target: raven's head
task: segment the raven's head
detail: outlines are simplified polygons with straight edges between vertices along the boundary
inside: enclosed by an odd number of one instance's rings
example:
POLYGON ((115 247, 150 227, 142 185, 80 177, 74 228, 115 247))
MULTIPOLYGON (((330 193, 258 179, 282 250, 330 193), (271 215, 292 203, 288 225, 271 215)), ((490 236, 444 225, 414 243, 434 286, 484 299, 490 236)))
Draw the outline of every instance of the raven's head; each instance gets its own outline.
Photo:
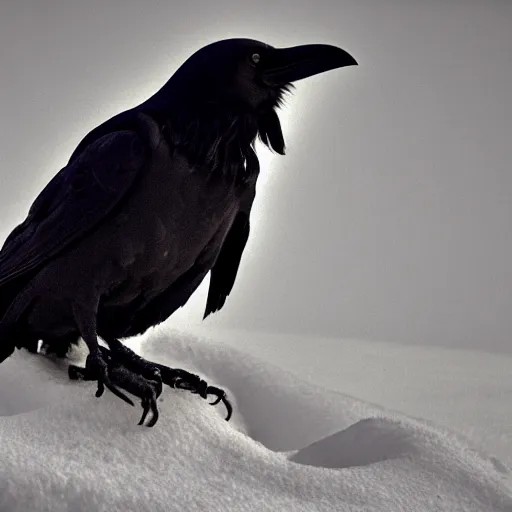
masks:
POLYGON ((195 52, 175 73, 173 80, 186 83, 189 93, 193 90, 210 99, 220 99, 239 100, 255 108, 278 98, 281 90, 293 82, 333 69, 357 64, 354 58, 343 50, 334 46, 318 44, 306 45, 287 48, 275 48, 259 41, 247 39, 227 39, 210 44, 195 52))
POLYGON ((276 111, 285 92, 290 90, 293 82, 333 69, 357 64, 354 58, 342 49, 330 45, 314 44, 283 48, 275 48, 264 43, 249 39, 226 39, 203 47, 186 60, 157 95, 161 101, 170 101, 169 106, 174 113, 181 111, 183 122, 188 122, 187 141, 194 137, 190 127, 201 132, 201 140, 206 140, 204 129, 206 125, 212 128, 210 147, 218 147, 219 140, 235 141, 238 146, 250 146, 258 134, 265 144, 280 154, 284 154, 284 141, 279 120, 276 111))

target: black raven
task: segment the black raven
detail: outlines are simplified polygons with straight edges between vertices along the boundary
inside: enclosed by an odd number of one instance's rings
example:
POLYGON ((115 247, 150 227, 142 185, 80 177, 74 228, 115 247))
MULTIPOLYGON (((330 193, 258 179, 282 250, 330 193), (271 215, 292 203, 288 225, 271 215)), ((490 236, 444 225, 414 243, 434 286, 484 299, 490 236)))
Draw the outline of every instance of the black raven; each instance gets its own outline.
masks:
POLYGON ((204 398, 212 392, 230 408, 221 391, 183 370, 175 370, 143 360, 123 345, 118 339, 138 335, 165 320, 185 303, 210 271, 211 278, 204 317, 222 308, 231 291, 249 234, 249 221, 260 166, 254 148, 256 138, 281 155, 286 147, 276 109, 295 81, 336 68, 358 64, 347 52, 334 46, 315 44, 279 49, 251 39, 229 39, 212 43, 193 54, 156 94, 138 106, 114 116, 87 134, 70 157, 69 162, 49 183, 32 204, 25 220, 10 233, 0 252, 0 363, 21 346, 33 351, 41 339, 49 350, 63 356, 81 336, 89 349, 85 368, 70 367, 70 376, 98 380, 98 396, 105 385, 118 396, 133 404, 118 388, 122 388, 142 398, 145 411, 149 405, 155 410, 155 381, 197 392, 204 398), (98 346, 98 337, 104 340, 110 349, 98 346))

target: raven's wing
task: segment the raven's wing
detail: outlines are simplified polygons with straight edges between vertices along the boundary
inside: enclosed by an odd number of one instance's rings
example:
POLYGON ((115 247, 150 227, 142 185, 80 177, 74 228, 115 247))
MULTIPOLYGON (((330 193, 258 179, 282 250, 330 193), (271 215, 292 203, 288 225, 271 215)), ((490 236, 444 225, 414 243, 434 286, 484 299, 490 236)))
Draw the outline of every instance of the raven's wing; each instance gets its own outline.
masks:
POLYGON ((249 237, 250 227, 250 213, 255 195, 255 184, 248 190, 246 195, 243 199, 241 206, 225 239, 215 263, 211 270, 209 288, 205 310, 203 320, 212 313, 219 311, 224 305, 227 298, 232 290, 247 241, 249 237))
POLYGON ((5 284, 39 267, 90 231, 112 211, 126 195, 140 174, 148 160, 149 147, 145 135, 141 135, 133 130, 120 130, 109 133, 105 133, 85 147, 83 151, 55 176, 36 199, 26 220, 11 233, 0 252, 0 286, 5 284))

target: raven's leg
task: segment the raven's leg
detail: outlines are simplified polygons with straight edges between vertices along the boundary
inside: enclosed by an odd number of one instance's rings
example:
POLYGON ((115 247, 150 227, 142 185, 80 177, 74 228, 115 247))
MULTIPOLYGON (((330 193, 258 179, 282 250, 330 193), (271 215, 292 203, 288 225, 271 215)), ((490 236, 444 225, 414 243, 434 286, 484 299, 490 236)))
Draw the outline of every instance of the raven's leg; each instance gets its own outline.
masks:
POLYGON ((156 363, 148 361, 141 357, 124 345, 118 339, 112 338, 104 338, 111 351, 111 356, 119 364, 123 366, 132 372, 141 376, 149 380, 154 380, 158 375, 160 388, 157 393, 157 398, 160 394, 162 389, 162 382, 173 388, 188 390, 198 394, 203 398, 207 399, 209 395, 214 395, 218 398, 210 405, 215 405, 222 401, 226 407, 228 412, 226 420, 230 419, 232 412, 232 407, 226 397, 226 393, 222 390, 214 386, 210 386, 200 377, 185 370, 172 368, 156 363))
POLYGON ((133 406, 133 402, 124 394, 116 388, 109 378, 107 363, 100 352, 100 347, 98 343, 96 331, 96 308, 85 307, 83 303, 73 302, 73 314, 79 331, 89 350, 89 354, 86 360, 86 368, 90 375, 95 375, 98 382, 98 390, 95 396, 99 397, 103 392, 103 386, 106 386, 110 391, 123 400, 133 406))

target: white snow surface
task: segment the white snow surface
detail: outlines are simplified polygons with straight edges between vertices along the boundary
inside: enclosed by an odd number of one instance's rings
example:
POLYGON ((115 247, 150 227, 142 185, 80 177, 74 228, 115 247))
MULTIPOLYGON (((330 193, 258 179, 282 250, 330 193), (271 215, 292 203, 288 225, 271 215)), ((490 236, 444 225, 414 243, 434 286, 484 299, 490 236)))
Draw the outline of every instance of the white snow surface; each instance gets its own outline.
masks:
POLYGON ((139 350, 143 356, 170 366, 183 368, 201 375, 210 383, 226 389, 234 407, 233 419, 226 423, 222 404, 213 407, 190 391, 165 389, 159 402, 160 420, 154 428, 136 426, 142 408, 132 408, 108 392, 97 400, 94 383, 68 381, 65 363, 21 350, 0 366, 0 512, 161 511, 277 511, 281 512, 360 511, 445 511, 512 512, 512 476, 508 468, 496 458, 476 450, 462 437, 426 422, 399 415, 341 393, 318 387, 255 357, 224 344, 187 335, 161 331, 149 336, 139 350))

